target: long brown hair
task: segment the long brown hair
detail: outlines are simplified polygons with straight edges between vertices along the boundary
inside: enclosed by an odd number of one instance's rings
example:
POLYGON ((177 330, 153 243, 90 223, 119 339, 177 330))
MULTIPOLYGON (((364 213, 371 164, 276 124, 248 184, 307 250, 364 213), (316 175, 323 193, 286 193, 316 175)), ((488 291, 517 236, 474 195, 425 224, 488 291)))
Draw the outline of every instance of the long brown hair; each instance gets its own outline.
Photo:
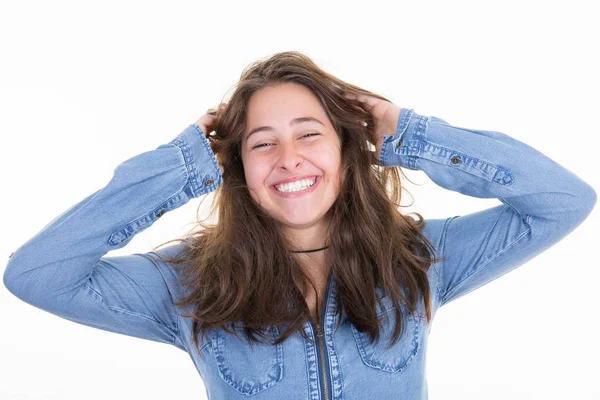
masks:
MULTIPOLYGON (((372 341, 379 341, 380 330, 376 307, 376 285, 394 302, 396 321, 392 343, 397 342, 403 330, 401 303, 412 313, 416 312, 419 295, 423 296, 427 321, 431 320, 430 293, 427 272, 431 263, 439 261, 434 256, 435 248, 421 232, 425 222, 420 213, 418 222, 400 213, 401 183, 399 167, 381 167, 373 150, 376 139, 373 119, 369 113, 358 108, 343 95, 347 92, 359 92, 387 100, 383 97, 343 81, 322 70, 307 55, 294 51, 285 51, 255 62, 245 69, 229 100, 219 104, 214 132, 209 138, 211 147, 223 169, 223 184, 215 190, 210 216, 218 209, 218 222, 213 225, 198 221, 199 229, 187 238, 171 240, 158 246, 175 241, 185 242, 185 246, 176 258, 162 257, 181 273, 182 284, 189 294, 175 303, 178 308, 192 307, 193 313, 184 316, 193 319, 193 341, 198 350, 198 333, 204 337, 209 329, 223 328, 230 333, 238 334, 228 325, 241 321, 244 333, 250 344, 261 342, 255 336, 265 338, 264 331, 270 324, 284 324, 288 326, 274 344, 278 344, 298 330, 306 338, 303 328, 311 314, 304 298, 311 281, 296 257, 287 250, 293 247, 279 230, 277 221, 257 206, 251 197, 246 184, 241 155, 241 142, 245 129, 247 106, 252 95, 262 88, 288 82, 304 85, 316 95, 341 140, 342 175, 339 195, 325 217, 330 221, 325 259, 336 282, 336 301, 339 309, 343 306, 349 320, 359 331, 368 333, 372 341)), ((343 317, 340 312, 337 323, 338 328, 343 317)))

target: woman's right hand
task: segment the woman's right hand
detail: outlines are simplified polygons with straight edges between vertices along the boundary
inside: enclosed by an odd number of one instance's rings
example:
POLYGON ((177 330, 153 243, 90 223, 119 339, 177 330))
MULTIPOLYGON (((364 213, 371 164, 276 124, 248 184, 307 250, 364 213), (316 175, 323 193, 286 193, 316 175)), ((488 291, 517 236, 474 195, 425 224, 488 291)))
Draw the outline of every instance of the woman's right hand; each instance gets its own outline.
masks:
POLYGON ((206 137, 208 138, 211 132, 215 129, 216 121, 216 114, 213 110, 215 109, 209 109, 206 114, 199 118, 195 123, 197 125, 201 128, 206 137))

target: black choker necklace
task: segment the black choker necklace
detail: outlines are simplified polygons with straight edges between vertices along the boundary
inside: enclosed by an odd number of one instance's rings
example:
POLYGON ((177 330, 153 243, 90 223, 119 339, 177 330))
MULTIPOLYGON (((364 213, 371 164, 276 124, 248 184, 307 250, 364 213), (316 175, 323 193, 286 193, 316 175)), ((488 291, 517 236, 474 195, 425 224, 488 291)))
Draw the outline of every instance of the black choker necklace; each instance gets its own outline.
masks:
POLYGON ((301 251, 298 251, 290 250, 290 252, 295 253, 309 253, 318 251, 323 250, 328 248, 330 246, 327 246, 317 249, 301 251))

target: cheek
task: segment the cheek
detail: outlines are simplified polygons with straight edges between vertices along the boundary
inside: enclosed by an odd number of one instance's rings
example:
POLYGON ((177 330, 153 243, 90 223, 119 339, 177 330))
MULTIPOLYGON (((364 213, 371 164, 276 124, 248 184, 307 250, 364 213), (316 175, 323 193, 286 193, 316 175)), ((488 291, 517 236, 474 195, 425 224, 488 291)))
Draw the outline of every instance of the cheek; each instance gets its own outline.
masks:
POLYGON ((246 165, 244 167, 244 171, 249 194, 252 199, 256 204, 260 205, 260 200, 258 197, 256 192, 259 187, 259 179, 260 173, 253 168, 246 165))
POLYGON ((339 152, 328 152, 327 154, 323 154, 320 159, 325 161, 321 165, 324 170, 330 175, 330 179, 339 181, 341 178, 341 158, 339 152))
POLYGON ((340 192, 344 182, 344 178, 342 174, 342 171, 341 160, 338 160, 338 163, 333 166, 330 172, 332 181, 333 186, 334 184, 334 189, 336 197, 338 196, 340 192))
POLYGON ((269 176, 269 167, 265 163, 253 162, 251 159, 244 163, 244 171, 247 185, 251 189, 256 189, 260 187, 264 187, 265 183, 269 176))

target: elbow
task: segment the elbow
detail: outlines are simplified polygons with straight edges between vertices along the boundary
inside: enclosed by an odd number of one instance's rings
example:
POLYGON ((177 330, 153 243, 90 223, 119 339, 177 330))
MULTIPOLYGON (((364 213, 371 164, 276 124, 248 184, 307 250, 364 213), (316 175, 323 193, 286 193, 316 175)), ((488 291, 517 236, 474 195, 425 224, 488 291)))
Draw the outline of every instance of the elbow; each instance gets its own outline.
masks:
POLYGON ((16 282, 15 275, 15 269, 13 263, 9 262, 3 274, 3 283, 7 290, 12 294, 17 296, 16 282))
POLYGON ((574 207, 575 213, 573 217, 572 223, 574 224, 573 228, 578 226, 584 222, 588 218, 595 206, 597 199, 597 193, 591 186, 586 183, 583 188, 579 192, 575 200, 576 204, 578 204, 574 207))
POLYGON ((597 194, 595 190, 591 186, 586 184, 586 190, 582 196, 583 210, 584 220, 591 213, 597 201, 597 194))
POLYGON ((23 271, 20 267, 18 263, 13 256, 9 261, 3 273, 3 283, 7 290, 12 294, 21 300, 29 303, 28 297, 30 296, 26 289, 28 285, 25 281, 23 271))

